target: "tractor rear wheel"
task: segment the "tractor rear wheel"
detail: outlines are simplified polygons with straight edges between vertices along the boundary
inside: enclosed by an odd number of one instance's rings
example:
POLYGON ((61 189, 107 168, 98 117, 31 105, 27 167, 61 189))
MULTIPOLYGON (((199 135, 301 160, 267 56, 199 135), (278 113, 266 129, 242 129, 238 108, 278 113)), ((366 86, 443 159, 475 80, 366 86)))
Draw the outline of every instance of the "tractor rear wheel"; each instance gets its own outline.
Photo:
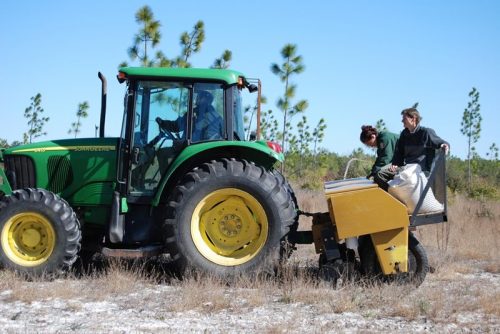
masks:
POLYGON ((293 204, 294 210, 289 210, 289 213, 293 216, 287 217, 287 220, 293 220, 293 224, 290 226, 290 230, 281 243, 281 259, 286 261, 292 254, 296 247, 294 241, 294 235, 297 231, 299 223, 298 207, 298 202, 295 194, 291 186, 284 176, 277 170, 273 170, 272 173, 278 180, 280 184, 287 192, 289 196, 288 201, 292 207, 293 204))
POLYGON ((256 273, 260 271, 268 272, 278 262, 281 242, 294 222, 294 206, 290 204, 289 195, 278 179, 270 172, 247 161, 231 159, 222 159, 204 164, 188 173, 176 187, 167 205, 164 227, 167 248, 178 271, 182 274, 188 269, 223 277, 234 277, 240 274, 256 273))
POLYGON ((63 272, 69 268, 76 261, 80 248, 81 234, 79 221, 68 203, 56 195, 45 189, 31 189, 15 190, 11 195, 3 197, 0 202, 0 264, 7 268, 29 276, 53 275, 63 272))

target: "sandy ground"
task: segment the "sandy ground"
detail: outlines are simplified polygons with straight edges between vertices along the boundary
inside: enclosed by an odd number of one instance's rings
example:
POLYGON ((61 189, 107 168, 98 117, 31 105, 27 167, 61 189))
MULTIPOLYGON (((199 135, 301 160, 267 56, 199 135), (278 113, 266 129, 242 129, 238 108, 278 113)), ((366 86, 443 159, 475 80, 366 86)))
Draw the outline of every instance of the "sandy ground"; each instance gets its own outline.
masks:
MULTIPOLYGON (((451 312, 449 319, 430 319, 424 316, 408 317, 387 316, 379 309, 368 308, 360 312, 346 312, 334 313, 321 306, 302 302, 288 303, 283 301, 278 290, 264 305, 254 305, 244 297, 257 293, 249 289, 243 292, 230 287, 223 289, 223 298, 232 299, 228 307, 220 306, 217 300, 200 299, 199 303, 186 310, 176 311, 173 305, 181 303, 186 293, 182 287, 165 284, 154 284, 139 282, 126 293, 114 293, 101 298, 97 295, 89 293, 85 286, 89 282, 76 279, 61 279, 50 282, 23 282, 35 289, 59 289, 64 286, 73 290, 81 289, 82 295, 74 294, 68 298, 47 298, 25 295, 17 298, 18 292, 8 289, 0 291, 0 333, 178 333, 182 332, 211 333, 302 333, 306 332, 321 333, 386 333, 500 333, 500 317, 477 310, 451 312)), ((500 274, 479 271, 466 274, 455 273, 446 277, 429 274, 425 282, 419 289, 423 291, 435 289, 463 289, 468 286, 476 286, 481 289, 486 289, 495 295, 500 295, 500 274)), ((379 305, 383 311, 385 305, 379 305)))

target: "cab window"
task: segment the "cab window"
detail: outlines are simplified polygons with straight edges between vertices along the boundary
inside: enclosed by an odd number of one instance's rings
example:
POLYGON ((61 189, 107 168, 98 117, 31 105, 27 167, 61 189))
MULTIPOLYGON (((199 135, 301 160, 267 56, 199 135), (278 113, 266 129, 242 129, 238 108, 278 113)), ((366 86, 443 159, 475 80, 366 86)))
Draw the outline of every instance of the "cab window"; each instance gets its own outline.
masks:
POLYGON ((178 142, 184 140, 187 127, 185 120, 188 114, 190 90, 181 83, 171 82, 142 81, 138 82, 135 106, 135 113, 133 135, 133 146, 135 151, 139 152, 137 161, 132 165, 131 192, 143 194, 154 193, 163 174, 177 153, 176 149, 178 142), (158 124, 164 121, 176 122, 178 126, 172 127, 167 131, 158 124))

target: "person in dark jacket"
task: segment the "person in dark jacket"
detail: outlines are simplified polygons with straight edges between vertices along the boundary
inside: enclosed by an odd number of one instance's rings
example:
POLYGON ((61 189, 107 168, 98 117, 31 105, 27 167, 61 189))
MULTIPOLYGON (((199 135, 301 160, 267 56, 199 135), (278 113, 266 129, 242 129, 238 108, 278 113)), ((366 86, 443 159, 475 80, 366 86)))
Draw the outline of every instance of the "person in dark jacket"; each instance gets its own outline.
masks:
POLYGON ((370 173, 366 178, 374 177, 374 181, 378 184, 380 180, 376 177, 379 171, 384 168, 386 169, 390 167, 399 136, 397 134, 387 131, 379 131, 375 128, 369 125, 363 125, 361 128, 360 141, 370 147, 377 147, 376 155, 376 159, 373 165, 370 173))
MULTIPOLYGON (((212 105, 214 99, 212 94, 204 90, 196 92, 195 106, 193 109, 193 127, 191 139, 194 142, 209 140, 214 140, 221 139, 223 135, 223 119, 217 112, 212 105)), ((169 120, 163 120, 157 116, 156 120, 162 129, 174 132, 178 132, 186 127, 188 113, 185 113, 184 115, 173 121, 169 120)))
POLYGON ((433 129, 420 126, 421 116, 416 108, 408 108, 401 112, 402 118, 402 122, 405 128, 400 135, 391 166, 385 173, 379 173, 379 178, 386 183, 393 178, 399 168, 407 164, 418 163, 424 172, 429 172, 434 158, 436 149, 443 148, 447 154, 450 146, 448 142, 440 138, 433 129))

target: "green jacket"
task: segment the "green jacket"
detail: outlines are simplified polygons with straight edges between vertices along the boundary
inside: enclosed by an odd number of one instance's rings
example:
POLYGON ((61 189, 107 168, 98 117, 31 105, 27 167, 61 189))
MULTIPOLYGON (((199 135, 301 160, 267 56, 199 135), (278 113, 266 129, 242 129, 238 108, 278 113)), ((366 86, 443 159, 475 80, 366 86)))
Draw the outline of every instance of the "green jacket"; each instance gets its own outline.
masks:
POLYGON ((377 157, 371 171, 370 176, 374 175, 376 173, 384 166, 391 163, 399 137, 399 135, 386 131, 380 131, 377 137, 377 157))

